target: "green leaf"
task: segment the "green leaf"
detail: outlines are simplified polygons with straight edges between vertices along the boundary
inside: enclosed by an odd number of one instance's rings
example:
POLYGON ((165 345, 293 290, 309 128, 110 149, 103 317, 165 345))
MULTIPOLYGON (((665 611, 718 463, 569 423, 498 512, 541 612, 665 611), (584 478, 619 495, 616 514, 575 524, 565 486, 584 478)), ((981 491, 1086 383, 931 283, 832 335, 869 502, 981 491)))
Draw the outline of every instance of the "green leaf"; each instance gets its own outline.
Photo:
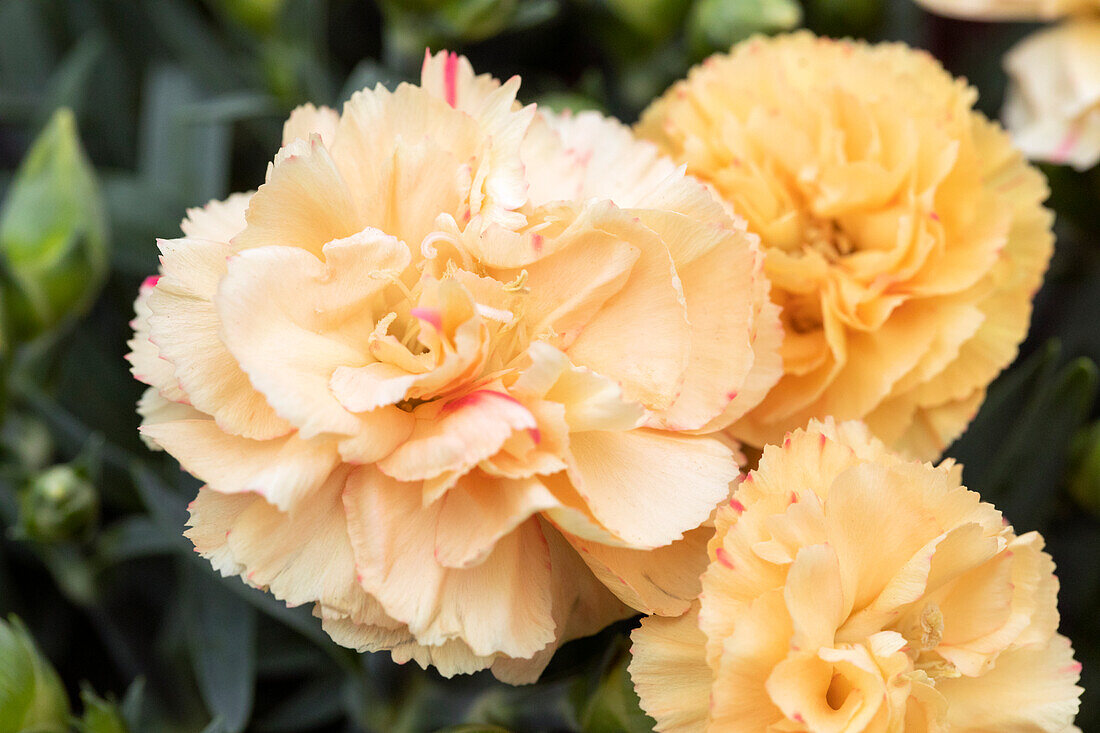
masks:
POLYGON ((655 722, 640 709, 640 703, 627 669, 631 658, 628 653, 621 653, 616 663, 611 667, 585 705, 581 717, 581 730, 585 733, 615 733, 623 731, 630 733, 652 732, 655 722))
POLYGON ((1096 365, 1089 359, 1079 357, 1055 372, 1059 347, 1053 342, 991 388, 989 401, 968 433, 966 441, 960 441, 951 452, 964 463, 964 479, 969 487, 997 505, 1020 531, 1044 528, 1054 514, 1066 474, 1072 440, 1091 409, 1096 396, 1098 377, 1096 365))
POLYGON ((29 339, 67 319, 75 319, 84 313, 98 293, 107 273, 108 247, 106 216, 93 170, 82 149, 71 110, 63 108, 58 110, 27 153, 0 209, 0 258, 12 287, 6 295, 5 304, 14 334, 0 335, 0 339, 29 339))
POLYGON ((802 10, 797 0, 739 0, 733 3, 726 0, 696 0, 688 20, 688 37, 692 52, 697 59, 716 51, 724 52, 734 44, 758 33, 773 33, 793 29, 801 23, 802 10))
POLYGON ((40 652, 21 621, 13 615, 6 623, 0 619, 0 733, 18 733, 22 731, 35 731, 39 733, 63 733, 68 730, 69 702, 63 685, 55 670, 40 652))
POLYGON ((205 99, 201 89, 195 80, 180 68, 165 66, 154 69, 147 79, 141 129, 140 156, 143 179, 169 187, 191 205, 204 204, 211 199, 224 197, 227 191, 230 159, 230 126, 225 122, 202 122, 195 119, 194 106, 205 99))
POLYGON ((258 733, 296 733, 333 723, 341 719, 344 714, 340 698, 333 694, 333 690, 339 687, 340 681, 329 678, 320 678, 307 683, 271 708, 261 721, 255 727, 258 733))
POLYGON ((130 733, 117 704, 112 700, 101 698, 89 687, 83 687, 80 694, 83 705, 83 715, 76 725, 80 733, 130 733))
POLYGON ((255 641, 256 625, 254 611, 204 574, 193 571, 188 595, 189 649, 199 689, 212 715, 219 718, 227 733, 236 733, 244 729, 251 714, 255 683, 255 641))

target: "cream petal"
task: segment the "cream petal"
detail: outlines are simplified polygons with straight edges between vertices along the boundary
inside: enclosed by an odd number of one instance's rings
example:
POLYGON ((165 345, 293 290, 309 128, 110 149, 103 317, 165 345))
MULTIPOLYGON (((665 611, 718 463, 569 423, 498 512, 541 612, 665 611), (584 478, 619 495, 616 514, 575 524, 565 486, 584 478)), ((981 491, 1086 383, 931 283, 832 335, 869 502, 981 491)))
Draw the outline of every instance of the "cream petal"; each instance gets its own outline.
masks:
POLYGON ((433 478, 445 473, 464 473, 481 461, 496 454, 512 434, 520 430, 534 430, 537 425, 531 413, 519 402, 507 394, 483 388, 446 403, 440 410, 433 405, 418 409, 422 415, 431 410, 433 414, 418 420, 409 439, 390 455, 378 463, 379 470, 400 481, 414 481, 433 478))
POLYGON ((677 616, 685 612, 701 590, 700 577, 707 565, 706 545, 714 530, 701 526, 686 533, 683 539, 653 550, 635 550, 607 545, 565 533, 565 537, 575 548, 595 576, 625 604, 646 614, 664 616, 677 616))
POLYGON ((152 342, 149 319, 152 314, 148 301, 159 280, 159 276, 150 276, 142 284, 134 304, 135 316, 130 325, 134 330, 134 337, 126 342, 130 351, 125 357, 131 364, 130 372, 137 380, 154 388, 167 400, 174 402, 186 402, 187 398, 175 376, 175 366, 166 359, 162 358, 159 347, 152 342))
POLYGON ((1070 730, 1079 706, 1082 689, 1076 685, 1080 675, 1081 665, 1075 661, 1069 640, 1057 634, 1048 643, 1019 648, 1003 652, 992 669, 979 677, 962 677, 938 681, 937 688, 947 701, 947 722, 952 731, 1007 730, 1030 730, 1060 733, 1070 730))
POLYGON ((460 570, 442 567, 434 558, 435 539, 442 502, 424 507, 417 486, 395 481, 372 467, 363 466, 352 474, 343 497, 362 587, 379 600, 389 615, 407 624, 419 644, 440 645, 451 639, 462 638, 479 657, 497 653, 523 658, 530 657, 555 639, 555 624, 551 614, 551 570, 546 540, 534 518, 499 540, 490 554, 477 566, 460 570))
POLYGON ((635 615, 636 611, 624 605, 601 584, 583 564, 575 551, 557 531, 545 521, 540 519, 539 523, 549 547, 552 576, 553 602, 553 617, 556 624, 556 639, 529 659, 499 658, 493 663, 492 672, 496 678, 509 684, 529 684, 536 681, 558 648, 563 644, 574 639, 592 635, 614 622, 635 615))
POLYGON ((262 247, 241 252, 231 260, 216 297, 224 341, 258 390, 279 413, 296 425, 306 439, 323 432, 355 434, 358 421, 335 398, 328 387, 331 375, 340 366, 361 366, 370 360, 364 352, 372 323, 371 310, 377 295, 389 282, 374 276, 381 272, 402 271, 409 261, 408 247, 392 237, 370 228, 346 239, 325 243, 322 262, 308 251, 295 247, 262 247))
POLYGON ((627 214, 607 205, 597 209, 593 225, 638 247, 641 253, 626 283, 588 322, 566 350, 572 361, 619 382, 627 400, 638 402, 652 409, 662 409, 670 405, 679 394, 690 354, 690 331, 681 285, 667 248, 651 231, 632 221, 627 214))
POLYGON ((310 103, 298 106, 294 109, 283 126, 282 145, 286 146, 299 139, 308 142, 311 135, 318 135, 323 145, 330 148, 334 140, 340 116, 338 112, 326 106, 317 107, 310 103))
POLYGON ((656 548, 682 538, 683 533, 700 525, 728 494, 730 484, 740 473, 730 450, 717 440, 699 437, 675 436, 645 429, 622 433, 594 431, 571 434, 570 439, 572 462, 569 475, 595 517, 611 531, 637 548, 656 548))
POLYGON ((702 733, 707 730, 709 700, 713 675, 704 658, 702 651, 705 639, 697 624, 698 607, 677 618, 650 617, 643 620, 641 626, 632 633, 632 659, 629 670, 643 709, 658 723, 654 729, 663 733, 702 733))
POLYGON ((186 217, 181 223, 181 230, 187 238, 227 243, 246 226, 245 215, 252 193, 233 193, 223 201, 212 200, 203 207, 188 208, 186 217))
POLYGON ((228 433, 254 439, 268 439, 284 435, 292 430, 292 426, 278 415, 254 387, 220 338, 221 324, 213 302, 218 284, 226 271, 226 258, 230 253, 229 245, 215 241, 180 239, 160 242, 163 276, 149 296, 149 339, 157 345, 160 356, 174 365, 174 373, 189 402, 202 412, 212 415, 219 426, 228 433))
MULTIPOLYGON (((142 418, 142 427, 156 425, 181 420, 190 420, 206 419, 210 417, 199 412, 189 405, 170 401, 166 399, 155 388, 151 387, 145 390, 138 402, 137 411, 142 418)), ((150 450, 162 450, 160 446, 143 433, 142 440, 150 450)))
POLYGON ((296 139, 282 148, 268 171, 267 180, 251 198, 246 215, 247 227, 233 238, 232 243, 236 252, 259 247, 296 247, 320 257, 325 243, 349 237, 363 229, 366 222, 356 207, 356 203, 321 138, 315 134, 307 140, 296 139))
POLYGON ((336 643, 360 652, 389 652, 395 663, 402 664, 413 661, 423 670, 432 665, 441 676, 448 678, 461 674, 472 674, 489 667, 498 655, 481 656, 475 655, 461 639, 453 639, 441 645, 429 646, 418 643, 404 624, 398 624, 393 628, 378 625, 359 623, 344 616, 326 617, 322 614, 322 628, 336 643))
POLYGON ((374 463, 386 457, 411 436, 416 421, 412 414, 393 406, 388 406, 357 415, 358 425, 355 435, 340 439, 338 450, 344 462, 355 465, 374 463))
POLYGON ((516 480, 494 477, 476 471, 465 475, 442 498, 435 538, 435 559, 441 566, 453 568, 471 567, 483 562, 501 538, 514 531, 533 515, 560 503, 537 479, 516 480))
POLYGON ((206 483, 214 490, 225 494, 252 492, 262 496, 281 511, 291 511, 302 502, 312 500, 312 495, 329 477, 340 463, 334 440, 322 438, 303 440, 295 434, 266 441, 252 440, 224 433, 210 419, 186 419, 142 426, 142 434, 155 442, 180 462, 182 468, 206 483))
POLYGON ((338 612, 355 617, 367 616, 365 596, 356 583, 354 560, 347 532, 341 494, 348 470, 334 471, 310 501, 302 502, 293 513, 284 513, 254 494, 223 494, 204 487, 190 507, 190 529, 184 534, 195 543, 197 552, 212 559, 223 575, 238 574, 250 585, 267 589, 277 598, 292 606, 319 601, 338 612))

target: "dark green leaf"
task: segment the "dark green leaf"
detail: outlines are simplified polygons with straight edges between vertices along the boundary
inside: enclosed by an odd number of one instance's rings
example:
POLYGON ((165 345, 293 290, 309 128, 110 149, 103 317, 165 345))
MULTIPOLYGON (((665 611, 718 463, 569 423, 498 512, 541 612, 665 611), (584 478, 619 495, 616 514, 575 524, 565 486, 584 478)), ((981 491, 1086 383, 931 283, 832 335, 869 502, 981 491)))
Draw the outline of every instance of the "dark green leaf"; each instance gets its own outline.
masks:
POLYGON ((192 572, 188 599, 189 609, 189 647, 197 683, 210 712, 220 720, 227 733, 236 733, 244 729, 252 709, 255 681, 255 616, 253 611, 212 579, 199 572, 192 572))

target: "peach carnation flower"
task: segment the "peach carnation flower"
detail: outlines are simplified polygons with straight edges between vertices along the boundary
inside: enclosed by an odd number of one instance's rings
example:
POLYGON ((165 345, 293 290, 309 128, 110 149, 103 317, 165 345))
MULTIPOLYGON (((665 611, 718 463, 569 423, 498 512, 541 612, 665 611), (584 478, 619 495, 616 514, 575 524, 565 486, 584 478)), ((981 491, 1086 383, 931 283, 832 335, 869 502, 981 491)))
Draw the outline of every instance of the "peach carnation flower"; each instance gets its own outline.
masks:
POLYGON ((1021 731, 1069 732, 1078 707, 1080 665, 1074 661, 1069 640, 1057 634, 1057 579, 1038 533, 1017 536, 998 511, 960 484, 961 467, 948 460, 939 466, 906 461, 888 451, 860 422, 836 423, 830 419, 789 435, 781 446, 766 447, 758 468, 742 482, 733 500, 718 513, 700 600, 678 619, 649 617, 635 633, 631 671, 643 708, 657 721, 659 731, 1021 731))
POLYGON ((188 212, 181 239, 161 242, 161 277, 146 282, 138 299, 131 358, 137 378, 150 385, 140 405, 144 434, 207 484, 191 507, 189 538, 222 574, 236 574, 292 605, 310 603, 335 641, 360 650, 390 650, 396 660, 435 665, 444 676, 490 668, 502 679, 521 683, 535 679, 558 645, 632 613, 597 577, 628 603, 648 612, 682 614, 697 591, 707 530, 696 529, 728 495, 739 466, 727 441, 695 434, 726 424, 755 404, 779 377, 777 343, 780 332, 755 238, 702 186, 619 125, 596 117, 548 118, 514 102, 519 83, 475 76, 465 58, 444 54, 426 58, 421 85, 359 91, 339 114, 327 108, 299 107, 286 124, 283 144, 259 190, 188 212))
POLYGON ((1027 330, 1032 300, 1052 253, 1051 214, 1040 205, 1048 193, 1042 174, 1027 165, 1001 130, 973 110, 975 90, 949 76, 930 55, 896 44, 878 45, 821 39, 803 32, 771 39, 752 38, 725 56, 713 56, 651 106, 638 125, 640 133, 686 164, 688 172, 714 185, 761 238, 774 301, 782 307, 784 376, 764 401, 732 429, 735 436, 759 446, 776 440, 813 417, 864 418, 877 436, 909 455, 934 458, 964 429, 983 399, 987 384, 1014 358, 1027 330))

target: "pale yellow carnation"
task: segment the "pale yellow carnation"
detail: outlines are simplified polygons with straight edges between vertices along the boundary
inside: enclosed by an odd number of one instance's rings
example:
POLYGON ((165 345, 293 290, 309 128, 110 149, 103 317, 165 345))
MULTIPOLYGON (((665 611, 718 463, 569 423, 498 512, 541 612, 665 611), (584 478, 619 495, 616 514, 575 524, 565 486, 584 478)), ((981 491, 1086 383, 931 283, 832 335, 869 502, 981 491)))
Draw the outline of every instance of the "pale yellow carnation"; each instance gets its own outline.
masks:
POLYGON ((1042 174, 1027 165, 1000 129, 973 110, 976 91, 952 77, 928 54, 897 44, 878 45, 821 39, 804 32, 770 39, 755 38, 703 63, 649 108, 637 130, 687 166, 688 172, 712 184, 761 237, 774 301, 782 307, 784 377, 761 404, 735 425, 732 434, 758 446, 775 441, 812 418, 864 419, 883 441, 915 457, 936 458, 967 425, 984 397, 986 386, 1015 356, 1028 327, 1032 301, 1052 253, 1051 214, 1041 204, 1048 192, 1042 174))
POLYGON ((767 446, 757 469, 742 482, 733 500, 718 513, 700 600, 680 619, 650 617, 633 634, 632 676, 644 709, 657 721, 658 731, 784 732, 937 731, 1072 731, 1081 691, 1076 685, 1081 670, 1067 639, 1057 634, 1057 578, 1040 536, 1033 532, 1018 536, 996 510, 960 484, 960 467, 947 461, 939 466, 907 461, 892 453, 860 423, 825 421, 789 435, 780 446, 767 446))
POLYGON ((284 143, 259 190, 189 212, 182 239, 161 242, 161 278, 141 288, 131 358, 136 376, 151 386, 140 404, 144 434, 207 483, 191 507, 189 539, 223 574, 237 574, 292 605, 310 603, 333 639, 359 650, 390 650, 395 659, 435 665, 445 676, 487 668, 513 683, 534 680, 562 641, 594 632, 632 610, 680 615, 697 592, 707 529, 697 529, 727 495, 739 468, 727 440, 697 435, 728 423, 755 405, 779 375, 779 328, 756 240, 704 187, 621 126, 597 116, 549 118, 514 102, 519 83, 475 76, 464 58, 443 54, 425 60, 422 85, 359 91, 342 111, 300 107, 285 125, 284 143))

